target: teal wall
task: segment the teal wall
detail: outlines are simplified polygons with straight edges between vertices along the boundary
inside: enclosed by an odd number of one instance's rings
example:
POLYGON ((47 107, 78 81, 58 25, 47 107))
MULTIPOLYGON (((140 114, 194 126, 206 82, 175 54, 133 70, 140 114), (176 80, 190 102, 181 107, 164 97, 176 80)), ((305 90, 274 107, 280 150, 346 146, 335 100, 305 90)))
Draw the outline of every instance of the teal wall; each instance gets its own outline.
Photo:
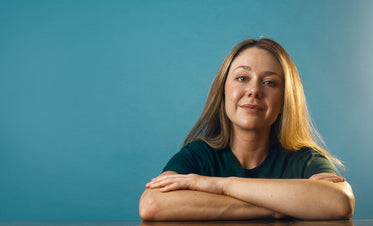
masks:
POLYGON ((373 100, 372 78, 373 52, 373 1, 322 0, 298 1, 189 0, 147 1, 33 0, 0 0, 0 220, 139 220, 137 207, 139 198, 147 181, 158 174, 166 162, 180 147, 184 138, 200 114, 211 82, 223 58, 236 43, 245 38, 262 36, 275 39, 288 50, 300 72, 311 112, 332 153, 344 161, 347 170, 345 176, 352 185, 356 198, 355 218, 373 218, 371 210, 373 183, 371 174, 373 170, 372 157, 373 100))

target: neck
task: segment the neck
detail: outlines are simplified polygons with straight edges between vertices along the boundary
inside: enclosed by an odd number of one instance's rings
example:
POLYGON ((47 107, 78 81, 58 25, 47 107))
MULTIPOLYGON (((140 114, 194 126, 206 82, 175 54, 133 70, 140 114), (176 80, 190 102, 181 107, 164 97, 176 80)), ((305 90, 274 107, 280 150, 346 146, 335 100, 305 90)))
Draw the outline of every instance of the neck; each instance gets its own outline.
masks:
POLYGON ((270 133, 270 129, 266 130, 254 131, 244 131, 232 128, 232 132, 230 142, 230 147, 238 162, 242 168, 251 169, 256 167, 262 162, 263 162, 267 155, 270 147, 269 139, 270 133))

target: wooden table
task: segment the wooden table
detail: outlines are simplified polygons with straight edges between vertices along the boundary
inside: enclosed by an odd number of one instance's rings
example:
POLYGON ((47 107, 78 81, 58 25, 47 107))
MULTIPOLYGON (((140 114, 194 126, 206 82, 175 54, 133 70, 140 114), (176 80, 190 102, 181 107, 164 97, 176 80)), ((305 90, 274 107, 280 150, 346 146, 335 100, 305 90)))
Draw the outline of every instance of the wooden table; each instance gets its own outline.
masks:
POLYGON ((285 226, 289 225, 294 226, 335 226, 373 226, 373 219, 351 219, 353 220, 331 221, 309 221, 287 220, 262 220, 240 221, 206 221, 184 222, 152 222, 130 221, 0 221, 0 226, 168 226, 201 225, 216 225, 223 226, 227 225, 239 226, 246 225, 285 226))

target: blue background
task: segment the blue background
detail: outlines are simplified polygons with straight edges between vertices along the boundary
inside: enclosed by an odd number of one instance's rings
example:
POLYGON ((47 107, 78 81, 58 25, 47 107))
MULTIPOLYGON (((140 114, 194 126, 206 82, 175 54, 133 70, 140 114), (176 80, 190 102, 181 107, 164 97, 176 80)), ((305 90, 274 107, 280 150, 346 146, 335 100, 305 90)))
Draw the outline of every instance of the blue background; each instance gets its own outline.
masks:
POLYGON ((371 174, 373 170, 371 130, 373 126, 372 84, 373 44, 373 1, 314 0, 310 1, 264 1, 222 0, 119 1, 57 0, 12 1, 0 0, 0 220, 138 220, 138 201, 147 181, 158 174, 169 158, 180 148, 184 138, 201 113, 210 84, 221 62, 232 47, 242 39, 262 36, 275 39, 285 47, 296 63, 301 76, 312 116, 333 154, 343 160, 347 169, 345 176, 352 185, 356 198, 355 218, 372 218, 371 210, 373 183, 371 174))

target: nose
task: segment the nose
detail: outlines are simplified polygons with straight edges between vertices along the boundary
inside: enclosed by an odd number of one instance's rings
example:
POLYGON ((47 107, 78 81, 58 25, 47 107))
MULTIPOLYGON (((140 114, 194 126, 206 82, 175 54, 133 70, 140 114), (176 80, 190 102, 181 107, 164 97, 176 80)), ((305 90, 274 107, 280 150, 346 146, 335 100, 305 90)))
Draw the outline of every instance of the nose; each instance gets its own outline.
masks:
POLYGON ((262 92, 260 88, 260 84, 259 86, 258 82, 252 82, 254 83, 250 84, 247 90, 247 94, 249 98, 250 97, 257 99, 260 99, 262 96, 262 92))

